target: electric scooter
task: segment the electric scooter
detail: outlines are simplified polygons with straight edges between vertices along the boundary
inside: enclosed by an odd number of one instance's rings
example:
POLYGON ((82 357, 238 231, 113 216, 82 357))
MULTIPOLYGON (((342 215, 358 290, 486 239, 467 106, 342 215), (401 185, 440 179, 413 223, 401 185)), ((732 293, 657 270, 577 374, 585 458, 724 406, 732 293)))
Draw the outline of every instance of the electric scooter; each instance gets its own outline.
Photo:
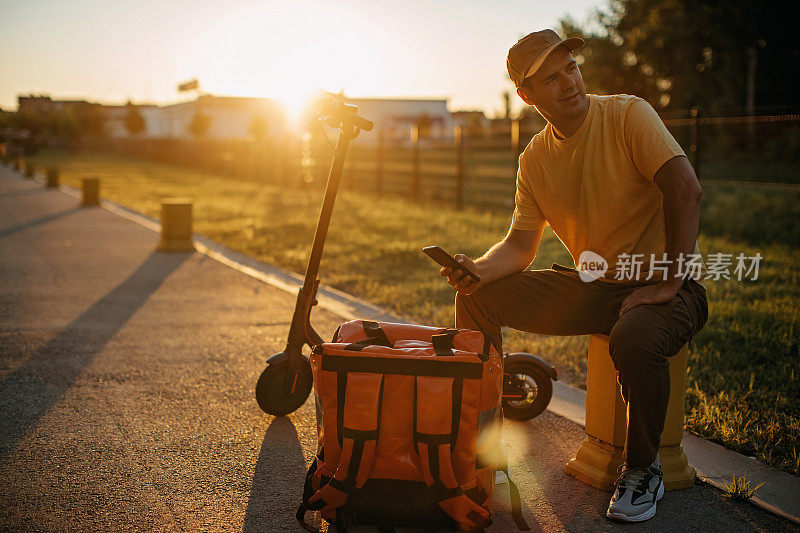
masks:
MULTIPOLYGON (((324 342, 310 324, 311 309, 317 304, 316 295, 319 284, 317 276, 323 250, 347 152, 351 141, 362 131, 372 131, 373 123, 357 114, 357 106, 346 104, 340 100, 329 99, 324 102, 320 119, 329 126, 340 129, 338 137, 303 284, 298 293, 285 350, 267 359, 267 366, 258 379, 255 390, 256 399, 260 408, 268 414, 279 416, 287 415, 303 405, 310 393, 313 383, 312 373, 308 359, 302 352, 304 346, 312 347, 324 342)), ((538 356, 526 353, 503 354, 504 376, 502 399, 505 418, 527 420, 535 417, 545 410, 552 396, 552 380, 557 380, 557 373, 554 367, 538 356)))

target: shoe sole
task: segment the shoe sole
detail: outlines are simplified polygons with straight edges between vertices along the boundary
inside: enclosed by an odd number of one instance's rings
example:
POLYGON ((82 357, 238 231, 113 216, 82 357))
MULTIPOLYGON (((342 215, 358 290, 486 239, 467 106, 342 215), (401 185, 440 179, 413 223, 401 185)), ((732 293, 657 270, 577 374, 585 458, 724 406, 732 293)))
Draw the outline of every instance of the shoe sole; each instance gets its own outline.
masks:
POLYGON ((648 520, 655 516, 657 507, 657 503, 664 495, 663 481, 659 487, 658 491, 656 495, 656 500, 650 508, 638 515, 631 516, 620 513, 613 513, 607 510, 606 517, 613 519, 628 522, 639 522, 648 520))

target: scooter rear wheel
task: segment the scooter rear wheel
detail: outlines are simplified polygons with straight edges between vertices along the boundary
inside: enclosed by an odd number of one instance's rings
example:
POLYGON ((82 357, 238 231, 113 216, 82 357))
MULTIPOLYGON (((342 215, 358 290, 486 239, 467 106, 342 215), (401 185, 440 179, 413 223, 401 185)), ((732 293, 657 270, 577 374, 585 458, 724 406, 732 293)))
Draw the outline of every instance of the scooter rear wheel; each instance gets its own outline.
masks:
POLYGON ((503 398, 502 404, 504 416, 510 419, 523 421, 532 419, 544 411, 552 398, 552 381, 545 371, 535 363, 526 361, 516 360, 507 362, 504 369, 503 398))
POLYGON ((255 392, 257 403, 264 412, 276 416, 284 416, 296 410, 306 402, 312 387, 313 379, 310 365, 306 359, 294 383, 293 392, 287 389, 287 374, 290 370, 288 360, 267 365, 257 381, 255 392))

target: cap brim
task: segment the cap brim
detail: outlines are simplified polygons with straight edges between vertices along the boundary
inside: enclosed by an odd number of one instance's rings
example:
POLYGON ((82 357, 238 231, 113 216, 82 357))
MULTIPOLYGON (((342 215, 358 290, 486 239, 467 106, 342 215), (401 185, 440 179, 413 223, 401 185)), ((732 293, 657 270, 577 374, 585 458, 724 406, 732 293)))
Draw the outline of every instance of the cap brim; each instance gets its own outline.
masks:
POLYGON ((535 61, 531 65, 528 70, 523 76, 523 80, 535 74, 553 51, 560 46, 565 46, 572 52, 582 47, 586 43, 583 39, 576 37, 569 38, 554 44, 549 47, 537 57, 535 61))

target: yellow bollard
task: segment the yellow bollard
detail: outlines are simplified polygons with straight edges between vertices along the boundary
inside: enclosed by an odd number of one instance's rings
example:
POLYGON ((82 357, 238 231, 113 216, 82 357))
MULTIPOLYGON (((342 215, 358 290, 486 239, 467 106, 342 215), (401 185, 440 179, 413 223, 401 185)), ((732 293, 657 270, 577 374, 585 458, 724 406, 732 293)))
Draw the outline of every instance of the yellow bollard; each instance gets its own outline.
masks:
MULTIPOLYGON (((609 353, 608 337, 604 335, 591 335, 589 345, 585 428, 587 436, 573 459, 568 462, 565 472, 592 486, 606 490, 611 490, 618 475, 617 470, 622 461, 627 423, 626 407, 621 395, 614 366, 609 353)), ((695 469, 689 465, 681 444, 684 426, 686 375, 688 347, 684 346, 679 353, 668 359, 670 364, 670 395, 664 429, 662 433, 659 456, 664 476, 664 485, 666 490, 690 487, 694 485, 696 474, 695 469)))
POLYGON ((50 167, 47 169, 46 180, 46 187, 51 188, 55 188, 59 186, 59 172, 58 168, 54 167, 50 167))
POLYGON ((35 165, 31 163, 26 163, 25 168, 25 176, 29 178, 33 178, 35 173, 35 165))
POLYGON ((87 207, 99 205, 99 179, 95 178, 84 178, 82 181, 82 200, 81 205, 87 207))
POLYGON ((8 162, 7 143, 5 142, 0 142, 0 160, 4 163, 8 162))
POLYGON ((190 251, 194 250, 192 239, 192 200, 187 198, 167 198, 162 200, 161 218, 162 224, 162 237, 158 249, 160 251, 190 251))
POLYGON ((15 171, 21 171, 24 166, 25 159, 21 156, 17 156, 13 161, 12 165, 15 171))

